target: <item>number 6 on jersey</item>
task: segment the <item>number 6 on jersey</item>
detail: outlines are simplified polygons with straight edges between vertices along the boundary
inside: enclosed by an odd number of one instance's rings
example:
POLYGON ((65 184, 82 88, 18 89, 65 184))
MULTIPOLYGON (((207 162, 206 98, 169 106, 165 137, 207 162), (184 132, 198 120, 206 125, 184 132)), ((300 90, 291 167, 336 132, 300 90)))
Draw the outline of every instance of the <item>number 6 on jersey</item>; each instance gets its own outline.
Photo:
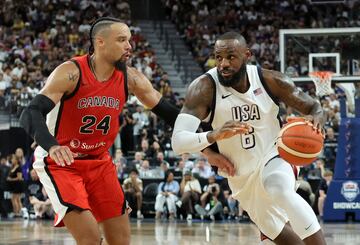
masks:
POLYGON ((241 139, 241 143, 243 148, 246 149, 250 149, 254 147, 255 145, 255 141, 254 128, 252 127, 250 127, 249 132, 245 134, 242 134, 240 135, 241 139))

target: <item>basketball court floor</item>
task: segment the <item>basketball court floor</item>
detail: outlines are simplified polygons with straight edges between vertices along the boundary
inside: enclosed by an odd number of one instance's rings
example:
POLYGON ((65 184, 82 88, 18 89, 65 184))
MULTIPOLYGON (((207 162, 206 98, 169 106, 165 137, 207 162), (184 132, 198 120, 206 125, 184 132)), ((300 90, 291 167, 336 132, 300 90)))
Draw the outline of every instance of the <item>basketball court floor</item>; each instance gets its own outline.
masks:
MULTIPOLYGON (((170 222, 164 221, 156 222, 152 219, 140 221, 132 220, 131 224, 132 236, 132 240, 131 244, 140 245, 153 245, 157 244, 176 245, 190 245, 210 244, 233 245, 238 244, 251 245, 255 245, 259 244, 259 233, 255 225, 249 223, 227 222, 218 222, 214 223, 193 221, 192 223, 177 221, 170 222)), ((43 245, 66 245, 76 244, 65 228, 53 228, 51 221, 16 220, 14 221, 0 221, 0 244, 43 245)), ((328 245, 355 245, 360 244, 360 223, 350 223, 346 224, 340 223, 327 223, 322 225, 324 229, 326 240, 328 245)))

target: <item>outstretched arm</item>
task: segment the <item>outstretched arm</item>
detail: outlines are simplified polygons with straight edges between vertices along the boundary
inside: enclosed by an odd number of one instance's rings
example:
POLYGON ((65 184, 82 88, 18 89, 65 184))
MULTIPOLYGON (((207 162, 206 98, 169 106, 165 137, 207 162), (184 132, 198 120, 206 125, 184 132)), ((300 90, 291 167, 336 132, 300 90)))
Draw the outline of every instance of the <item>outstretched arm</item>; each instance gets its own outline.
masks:
MULTIPOLYGON (((174 126, 177 117, 180 111, 176 107, 172 105, 164 99, 158 91, 154 89, 151 83, 142 73, 138 71, 134 68, 127 67, 128 75, 128 80, 129 90, 136 95, 141 102, 148 107, 151 108, 154 113, 161 118, 166 121, 169 125, 174 126)), ((207 157, 210 164, 217 167, 221 170, 225 171, 231 175, 234 175, 234 168, 232 163, 224 156, 211 150, 210 148, 203 149, 203 154, 207 157)), ((211 104, 212 96, 212 86, 210 86, 211 91, 206 91, 209 89, 205 89, 205 93, 209 101, 205 103, 211 104)), ((204 113, 203 117, 204 119, 209 112, 209 106, 207 106, 204 113)), ((200 121, 196 127, 196 131, 200 123, 200 121)), ((191 97, 197 97, 196 94, 191 97)), ((199 100, 204 102, 207 100, 199 100)), ((196 105, 197 101, 194 102, 196 105)))
POLYGON ((164 120, 165 122, 173 127, 177 116, 179 112, 179 109, 165 100, 159 92, 155 89, 153 87, 151 83, 144 74, 136 70, 135 68, 127 67, 128 79, 128 83, 129 91, 135 94, 135 95, 146 107, 151 108, 152 112, 153 112, 158 116, 164 120))
POLYGON ((271 91, 277 98, 285 103, 285 104, 294 108, 300 112, 305 115, 311 115, 314 126, 319 129, 324 125, 324 118, 323 111, 319 102, 314 99, 307 94, 303 92, 298 88, 294 84, 292 80, 287 76, 279 72, 270 70, 263 69, 263 74, 264 78, 268 85, 271 91))

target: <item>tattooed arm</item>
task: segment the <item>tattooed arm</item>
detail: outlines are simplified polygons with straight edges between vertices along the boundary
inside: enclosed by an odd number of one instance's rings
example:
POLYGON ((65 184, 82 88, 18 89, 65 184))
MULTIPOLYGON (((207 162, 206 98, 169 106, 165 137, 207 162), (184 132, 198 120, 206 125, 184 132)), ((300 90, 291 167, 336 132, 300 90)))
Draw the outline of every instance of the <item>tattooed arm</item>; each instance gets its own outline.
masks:
POLYGON ((80 72, 77 66, 73 62, 69 61, 60 65, 51 73, 46 82, 43 88, 39 93, 46 96, 50 99, 56 104, 60 101, 63 95, 71 94, 76 88, 79 77, 80 72))
POLYGON ((25 130, 42 148, 48 152, 50 156, 58 165, 65 166, 65 164, 70 165, 73 161, 76 154, 70 151, 69 147, 65 146, 60 146, 55 137, 50 133, 46 123, 46 116, 55 106, 61 99, 63 95, 67 95, 73 92, 78 82, 80 72, 77 67, 73 62, 65 62, 57 67, 49 76, 43 89, 34 98, 26 108, 22 112, 20 119, 20 124, 25 130))
POLYGON ((312 119, 315 127, 320 128, 324 125, 324 118, 323 111, 319 102, 297 88, 289 77, 281 73, 276 71, 263 69, 263 75, 266 82, 269 87, 272 94, 278 99, 283 102, 287 105, 292 107, 303 114, 312 116, 312 119))

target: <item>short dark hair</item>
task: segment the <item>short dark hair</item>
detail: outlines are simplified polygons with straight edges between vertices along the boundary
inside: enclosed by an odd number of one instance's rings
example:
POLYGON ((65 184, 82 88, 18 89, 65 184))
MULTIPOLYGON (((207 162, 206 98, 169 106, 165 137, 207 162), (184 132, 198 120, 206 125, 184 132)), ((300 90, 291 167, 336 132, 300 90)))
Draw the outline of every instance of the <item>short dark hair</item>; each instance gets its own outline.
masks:
POLYGON ((139 173, 137 169, 135 168, 134 168, 130 170, 130 174, 133 173, 137 173, 135 174, 139 175, 139 173))
POLYGON ((216 39, 219 40, 229 40, 234 39, 239 41, 240 43, 244 43, 246 46, 246 41, 244 37, 239 33, 238 32, 230 31, 231 32, 227 32, 221 35, 216 39))
POLYGON ((91 26, 89 33, 90 42, 89 53, 93 53, 94 49, 94 40, 96 35, 101 31, 110 27, 112 24, 117 23, 124 23, 119 19, 111 17, 101 17, 94 21, 94 22, 91 26))

